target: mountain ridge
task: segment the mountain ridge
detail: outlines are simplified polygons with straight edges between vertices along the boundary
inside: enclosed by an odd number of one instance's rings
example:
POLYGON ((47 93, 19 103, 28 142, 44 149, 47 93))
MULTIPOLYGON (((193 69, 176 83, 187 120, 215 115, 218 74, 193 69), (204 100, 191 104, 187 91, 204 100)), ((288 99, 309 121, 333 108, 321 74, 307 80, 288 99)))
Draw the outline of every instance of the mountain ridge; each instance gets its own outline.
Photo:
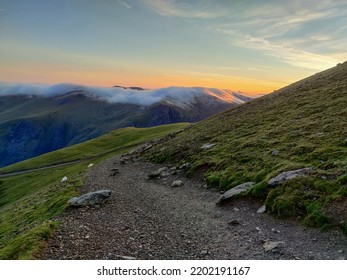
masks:
POLYGON ((233 91, 223 91, 215 89, 195 88, 185 88, 173 87, 156 90, 115 89, 110 88, 105 91, 101 90, 94 92, 88 87, 79 88, 74 85, 67 85, 61 84, 50 87, 39 87, 38 91, 34 94, 32 87, 25 86, 4 88, 0 89, 0 155, 1 161, 0 166, 4 166, 57 149, 91 139, 118 128, 131 126, 138 127, 147 127, 180 122, 196 122, 241 103, 252 99, 237 93, 233 96, 233 91))

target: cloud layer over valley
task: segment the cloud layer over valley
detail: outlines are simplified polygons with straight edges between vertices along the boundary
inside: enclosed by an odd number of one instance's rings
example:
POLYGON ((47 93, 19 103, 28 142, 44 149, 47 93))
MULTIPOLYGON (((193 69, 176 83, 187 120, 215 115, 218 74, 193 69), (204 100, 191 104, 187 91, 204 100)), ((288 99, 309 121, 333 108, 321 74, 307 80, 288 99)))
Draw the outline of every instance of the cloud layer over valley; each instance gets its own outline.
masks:
POLYGON ((94 87, 70 84, 58 84, 50 86, 39 84, 0 83, 0 97, 3 96, 24 95, 30 97, 38 96, 39 97, 52 97, 75 93, 82 93, 89 97, 106 101, 112 103, 127 103, 147 106, 163 100, 175 101, 179 103, 191 103, 195 98, 210 97, 214 97, 224 102, 240 104, 249 99, 244 94, 229 90, 216 89, 212 88, 192 87, 171 87, 147 90, 140 90, 128 88, 116 87, 107 88, 105 87, 94 87))

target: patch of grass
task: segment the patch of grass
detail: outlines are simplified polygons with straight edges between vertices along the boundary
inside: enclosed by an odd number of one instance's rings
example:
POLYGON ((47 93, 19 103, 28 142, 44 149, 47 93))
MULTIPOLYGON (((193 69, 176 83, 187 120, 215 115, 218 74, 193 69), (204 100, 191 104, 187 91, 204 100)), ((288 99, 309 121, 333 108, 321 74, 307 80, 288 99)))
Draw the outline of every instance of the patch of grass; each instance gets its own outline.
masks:
POLYGON ((83 185, 83 175, 86 171, 89 163, 97 163, 118 154, 124 153, 137 145, 171 133, 186 127, 186 124, 176 124, 145 129, 127 128, 118 130, 89 141, 18 163, 0 170, 2 172, 25 170, 72 160, 78 158, 82 160, 71 165, 57 166, 42 170, 38 170, 28 173, 1 178, 0 183, 0 259, 31 259, 39 256, 57 224, 51 220, 65 209, 68 200, 77 194, 78 188, 83 185), (63 176, 68 176, 68 181, 63 183, 60 182, 63 176))

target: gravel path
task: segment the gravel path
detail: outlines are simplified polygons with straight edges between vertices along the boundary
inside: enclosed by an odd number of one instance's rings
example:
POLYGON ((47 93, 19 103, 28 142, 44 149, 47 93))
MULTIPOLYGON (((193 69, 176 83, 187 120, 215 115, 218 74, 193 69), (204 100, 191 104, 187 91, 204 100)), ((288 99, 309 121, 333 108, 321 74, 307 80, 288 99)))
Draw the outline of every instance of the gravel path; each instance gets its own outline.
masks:
POLYGON ((234 200, 222 206, 216 206, 215 201, 220 197, 219 193, 203 188, 204 182, 185 178, 181 173, 148 181, 148 174, 162 166, 136 159, 122 164, 122 157, 115 157, 91 168, 85 179, 85 186, 81 189, 81 193, 103 189, 111 189, 114 193, 100 207, 78 208, 69 208, 57 218, 61 225, 48 245, 44 254, 43 259, 211 259, 347 259, 347 238, 337 231, 321 232, 317 229, 301 227, 296 221, 281 221, 267 214, 257 214, 257 209, 261 206, 259 202, 247 199, 234 200), (274 250, 265 251, 264 246, 268 242, 280 242, 274 250), (178 187, 171 187, 173 180, 182 180, 185 185, 178 187), (112 176, 112 168, 119 168, 119 174, 112 176))

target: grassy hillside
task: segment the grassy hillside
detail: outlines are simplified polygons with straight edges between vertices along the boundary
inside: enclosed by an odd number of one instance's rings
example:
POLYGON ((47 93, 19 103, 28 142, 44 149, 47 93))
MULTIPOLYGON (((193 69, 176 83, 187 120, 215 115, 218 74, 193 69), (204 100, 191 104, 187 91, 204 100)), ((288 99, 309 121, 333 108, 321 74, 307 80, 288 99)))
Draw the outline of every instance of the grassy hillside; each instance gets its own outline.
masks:
POLYGON ((129 128, 120 129, 95 139, 73 146, 53 152, 0 169, 0 173, 25 170, 77 160, 79 161, 69 165, 52 167, 44 170, 37 170, 29 173, 0 178, 0 259, 27 259, 34 258, 44 246, 46 241, 51 235, 57 225, 50 220, 66 207, 67 200, 76 194, 79 187, 83 185, 83 173, 87 171, 87 166, 91 163, 95 164, 113 155, 123 153, 139 144, 181 129, 187 126, 187 124, 174 124, 145 129, 129 128), (67 183, 60 183, 61 178, 65 176, 69 178, 67 183))
POLYGON ((279 217, 299 217, 305 224, 323 227, 340 226, 346 231, 347 219, 347 61, 333 68, 317 74, 249 103, 217 115, 192 126, 172 139, 158 146, 148 154, 148 157, 158 162, 171 161, 179 163, 190 162, 194 165, 187 171, 188 175, 203 174, 209 186, 222 190, 227 190, 247 181, 257 182, 249 194, 257 197, 265 202, 268 210, 279 217), (271 189, 267 185, 268 180, 281 172, 309 166, 313 167, 313 172, 307 177, 293 180, 279 187, 271 189), (201 149, 202 145, 208 143, 216 144, 209 149, 201 149))

